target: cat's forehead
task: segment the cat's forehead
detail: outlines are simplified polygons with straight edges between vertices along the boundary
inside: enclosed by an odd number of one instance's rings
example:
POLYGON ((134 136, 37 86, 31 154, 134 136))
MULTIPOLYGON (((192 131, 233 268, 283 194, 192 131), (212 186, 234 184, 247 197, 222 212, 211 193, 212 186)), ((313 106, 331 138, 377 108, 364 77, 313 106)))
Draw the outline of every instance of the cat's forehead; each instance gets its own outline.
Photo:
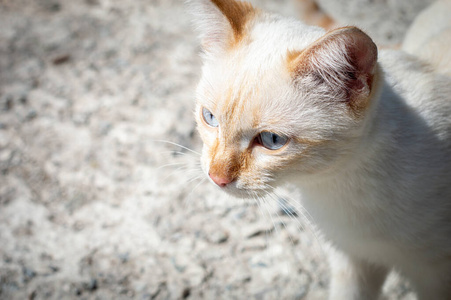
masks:
POLYGON ((209 109, 218 119, 220 123, 227 123, 231 131, 237 132, 253 128, 258 129, 280 123, 280 118, 290 113, 291 104, 286 102, 292 98, 285 94, 290 91, 292 80, 290 71, 287 67, 287 56, 291 50, 301 50, 305 48, 323 34, 322 30, 304 26, 303 24, 293 20, 280 20, 271 16, 267 16, 258 21, 248 33, 247 40, 237 47, 225 54, 215 57, 211 57, 204 62, 203 73, 198 89, 198 104, 209 109))
MULTIPOLYGON (((277 15, 265 14, 257 18, 247 33, 243 42, 226 52, 215 56, 210 56, 204 62, 203 74, 201 82, 205 84, 204 90, 211 89, 210 93, 216 92, 233 94, 239 92, 246 95, 261 92, 267 87, 275 84, 279 78, 285 79, 291 75, 287 65, 287 55, 293 51, 301 51, 324 34, 323 29, 307 26, 297 20, 281 19, 277 15)), ((215 98, 216 102, 221 100, 215 98)))
POLYGON ((198 100, 199 106, 209 109, 215 116, 222 127, 223 134, 230 136, 243 135, 251 135, 260 130, 275 130, 282 125, 281 118, 287 114, 290 97, 286 96, 290 83, 290 78, 281 70, 276 70, 275 68, 270 71, 260 72, 259 76, 249 75, 254 73, 235 73, 231 72, 226 75, 227 72, 211 74, 206 81, 200 84, 198 100))

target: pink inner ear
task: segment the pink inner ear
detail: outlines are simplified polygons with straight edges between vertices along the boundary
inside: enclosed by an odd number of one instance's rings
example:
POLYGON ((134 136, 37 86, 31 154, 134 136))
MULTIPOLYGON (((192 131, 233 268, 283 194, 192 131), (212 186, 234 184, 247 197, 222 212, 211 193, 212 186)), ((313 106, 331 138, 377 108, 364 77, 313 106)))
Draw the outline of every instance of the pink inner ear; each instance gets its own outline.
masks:
POLYGON ((359 30, 354 30, 347 34, 345 33, 347 55, 349 60, 350 65, 354 68, 354 73, 352 77, 347 80, 345 84, 349 92, 348 95, 351 106, 353 105, 357 107, 362 105, 362 96, 365 98, 369 96, 372 88, 376 63, 377 65, 377 48, 369 37, 359 30))
POLYGON ((288 53, 289 67, 296 77, 310 76, 318 84, 326 83, 335 92, 342 91, 346 101, 352 101, 354 96, 368 95, 371 90, 372 84, 377 62, 377 48, 369 36, 357 28, 353 27, 345 27, 329 32, 306 49, 298 54, 296 58, 292 59, 294 53, 288 53))
POLYGON ((293 73, 295 80, 308 84, 309 88, 314 91, 319 85, 328 87, 331 95, 330 99, 335 99, 339 102, 346 102, 351 109, 356 115, 360 115, 368 104, 373 85, 377 62, 377 47, 368 35, 357 28, 353 27, 346 27, 331 31, 304 50, 300 52, 287 52, 288 64, 289 70, 293 73), (306 81, 302 81, 305 77, 306 81))
POLYGON ((306 71, 322 71, 338 72, 342 73, 347 71, 356 72, 356 74, 373 74, 377 61, 377 48, 371 38, 359 29, 355 27, 345 27, 331 31, 300 53, 297 57, 293 57, 296 52, 288 54, 290 62, 291 69, 300 75, 306 71))
MULTIPOLYGON (((377 48, 373 41, 363 32, 356 28, 351 28, 349 33, 346 32, 347 30, 343 33, 345 36, 345 40, 348 45, 346 50, 351 60, 350 63, 355 66, 356 71, 357 75, 365 75, 372 78, 372 75, 374 75, 375 68, 377 61, 377 48)), ((370 87, 372 85, 367 82, 370 87)))
POLYGON ((324 64, 317 67, 323 67, 332 72, 349 72, 353 73, 350 79, 361 79, 361 76, 370 76, 374 74, 375 68, 377 61, 377 48, 371 38, 359 29, 354 27, 347 27, 335 30, 327 34, 323 39, 319 41, 318 48, 322 48, 322 51, 318 51, 319 56, 322 54, 326 57, 316 58, 324 64), (328 51, 335 55, 327 55, 328 51))

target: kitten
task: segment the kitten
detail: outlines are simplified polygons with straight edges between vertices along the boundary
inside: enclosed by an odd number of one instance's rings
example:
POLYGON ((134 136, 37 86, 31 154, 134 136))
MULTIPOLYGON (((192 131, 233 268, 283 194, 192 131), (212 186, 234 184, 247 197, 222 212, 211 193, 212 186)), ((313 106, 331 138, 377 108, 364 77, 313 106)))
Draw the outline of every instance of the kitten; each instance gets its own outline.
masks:
POLYGON ((302 194, 302 203, 334 248, 331 259, 330 299, 377 299, 388 272, 394 268, 410 280, 420 299, 451 299, 451 78, 405 52, 389 50, 379 52, 370 37, 356 27, 346 27, 327 32, 320 28, 307 26, 300 22, 261 11, 244 2, 229 0, 190 0, 190 6, 197 19, 204 55, 202 75, 197 91, 196 121, 204 145, 201 159, 202 167, 213 183, 226 192, 241 197, 264 196, 281 184, 291 183, 297 186, 302 194))

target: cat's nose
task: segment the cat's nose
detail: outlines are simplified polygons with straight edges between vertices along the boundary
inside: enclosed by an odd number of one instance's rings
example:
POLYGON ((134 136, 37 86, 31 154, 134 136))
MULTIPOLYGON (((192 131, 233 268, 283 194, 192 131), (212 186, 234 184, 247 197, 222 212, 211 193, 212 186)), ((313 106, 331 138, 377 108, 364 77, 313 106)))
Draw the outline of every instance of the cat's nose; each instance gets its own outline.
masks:
POLYGON ((209 173, 210 178, 219 186, 221 187, 225 187, 228 184, 232 182, 232 180, 231 178, 219 176, 211 173, 209 173))

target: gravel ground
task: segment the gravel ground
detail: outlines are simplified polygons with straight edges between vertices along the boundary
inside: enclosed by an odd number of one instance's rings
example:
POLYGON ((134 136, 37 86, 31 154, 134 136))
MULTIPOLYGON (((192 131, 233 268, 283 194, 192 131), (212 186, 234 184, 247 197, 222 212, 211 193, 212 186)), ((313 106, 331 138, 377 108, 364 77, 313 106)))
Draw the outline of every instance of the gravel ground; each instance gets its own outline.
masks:
MULTIPOLYGON (((200 173, 197 154, 173 143, 198 151, 201 147, 192 114, 194 89, 199 76, 200 66, 198 41, 190 27, 190 20, 180 0, 85 0, 75 1, 49 0, 0 0, 0 299, 325 299, 327 290, 328 272, 325 248, 318 233, 302 216, 294 217, 282 212, 281 206, 287 205, 294 209, 296 196, 287 189, 279 192, 280 196, 261 205, 233 199, 217 191, 200 173)), ((398 29, 395 34, 377 36, 381 45, 396 45, 402 38, 406 25, 420 8, 416 5, 405 19, 387 17, 383 27, 398 29), (402 23, 400 28, 387 25, 402 23)), ((389 299, 414 299, 406 283, 393 274, 385 288, 389 299)), ((256 0, 254 4, 295 17, 300 10, 294 1, 256 0)), ((351 14, 340 22, 358 24, 369 14, 357 16, 351 14)), ((370 12, 373 1, 357 1, 370 12)), ((363 25, 368 30, 378 26, 370 22, 363 25)), ((325 8, 335 4, 325 0, 320 3, 325 8)))

